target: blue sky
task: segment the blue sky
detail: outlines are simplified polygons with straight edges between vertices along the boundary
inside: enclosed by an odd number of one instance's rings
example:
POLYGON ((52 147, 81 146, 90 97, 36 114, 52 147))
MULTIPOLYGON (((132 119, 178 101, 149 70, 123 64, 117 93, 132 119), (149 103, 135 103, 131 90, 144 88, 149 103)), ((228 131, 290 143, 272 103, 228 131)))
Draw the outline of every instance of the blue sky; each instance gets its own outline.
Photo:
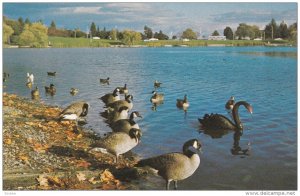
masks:
POLYGON ((24 19, 28 17, 31 21, 43 20, 46 25, 49 25, 53 19, 59 28, 73 29, 79 28, 85 32, 93 21, 101 30, 104 26, 107 29, 116 28, 120 30, 127 29, 131 29, 142 32, 145 25, 149 26, 154 31, 162 30, 165 34, 178 34, 187 28, 191 28, 195 31, 207 36, 217 29, 222 34, 225 27, 229 26, 235 31, 239 23, 246 23, 252 25, 256 25, 261 29, 274 18, 278 24, 283 20, 289 25, 297 21, 297 3, 293 2, 287 3, 261 3, 257 2, 253 3, 234 3, 236 2, 227 3, 223 2, 219 3, 215 2, 211 3, 199 2, 182 3, 178 2, 134 3, 125 2, 125 3, 110 2, 104 3, 105 2, 98 3, 94 2, 90 3, 18 3, 7 3, 3 3, 3 15, 13 19, 21 17, 24 19))

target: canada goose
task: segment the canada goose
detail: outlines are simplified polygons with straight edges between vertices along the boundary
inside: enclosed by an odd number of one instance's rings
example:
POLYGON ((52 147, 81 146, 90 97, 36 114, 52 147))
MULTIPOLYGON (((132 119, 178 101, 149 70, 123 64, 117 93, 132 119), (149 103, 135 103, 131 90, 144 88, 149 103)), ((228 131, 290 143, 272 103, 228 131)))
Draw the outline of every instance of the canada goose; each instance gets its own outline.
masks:
POLYGON ((26 85, 30 90, 32 87, 32 82, 27 82, 26 85))
POLYGON ((27 73, 27 82, 31 82, 33 85, 34 81, 34 76, 31 72, 31 74, 27 73))
POLYGON ((47 72, 47 75, 50 76, 55 76, 56 74, 56 72, 47 72))
POLYGON ((100 83, 104 84, 108 84, 109 86, 109 78, 110 80, 109 76, 107 79, 100 79, 100 83))
POLYGON ((115 110, 116 110, 116 111, 120 109, 120 107, 125 106, 129 108, 127 109, 131 110, 133 107, 133 96, 131 95, 126 95, 125 98, 125 100, 119 100, 112 103, 108 104, 107 105, 108 110, 112 111, 115 110))
POLYGON ((153 95, 150 100, 152 103, 158 103, 163 102, 164 98, 164 94, 159 94, 155 91, 152 92, 153 95))
POLYGON ((82 117, 86 116, 88 114, 89 104, 83 101, 77 101, 79 102, 75 102, 66 107, 60 114, 59 117, 60 120, 75 120, 77 126, 79 118, 82 117))
POLYGON ((54 95, 56 93, 56 89, 54 85, 55 84, 50 84, 49 88, 48 86, 45 86, 45 89, 46 93, 51 93, 49 94, 54 95))
POLYGON ((91 150, 94 148, 103 148, 107 150, 107 152, 111 153, 111 154, 115 155, 115 163, 118 163, 118 158, 120 154, 123 154, 127 152, 136 146, 140 141, 140 139, 142 135, 141 131, 138 129, 134 129, 134 128, 129 131, 129 133, 121 132, 115 132, 111 134, 110 134, 105 138, 102 140, 98 141, 91 145, 92 149, 91 150))
POLYGON ((185 110, 189 107, 189 103, 187 99, 187 95, 184 95, 184 99, 183 100, 181 99, 177 99, 176 107, 177 106, 179 108, 183 108, 185 110))
POLYGON ((119 88, 117 88, 112 92, 114 93, 110 93, 106 94, 103 96, 98 99, 100 99, 107 105, 116 101, 120 100, 120 98, 118 94, 119 90, 119 88))
POLYGON ((192 175, 196 170, 200 164, 200 159, 199 155, 195 152, 190 149, 191 146, 197 150, 201 150, 201 146, 200 142, 196 139, 191 139, 184 143, 183 148, 183 153, 177 152, 165 154, 158 156, 142 160, 139 161, 136 166, 141 167, 148 166, 158 171, 159 175, 166 180, 166 188, 168 191, 170 182, 174 181, 175 190, 177 188, 177 181, 185 179, 192 175))
POLYGON ((235 103, 235 99, 234 96, 231 96, 229 100, 226 102, 225 107, 228 112, 231 112, 233 108, 235 103))
POLYGON ((117 111, 113 111, 109 113, 108 112, 108 117, 107 122, 110 124, 115 122, 121 119, 127 119, 128 117, 128 109, 129 111, 128 107, 124 106, 123 106, 117 111))
POLYGON ((70 94, 73 96, 77 94, 79 91, 79 89, 73 88, 70 89, 70 94))
POLYGON ((36 87, 36 88, 31 91, 32 100, 33 99, 39 98, 39 94, 40 96, 39 91, 39 90, 37 86, 36 87))
POLYGON ((159 86, 163 83, 157 81, 156 79, 154 82, 154 88, 156 88, 161 87, 159 86))
POLYGON ((129 92, 128 87, 127 89, 127 84, 125 84, 124 87, 118 87, 120 91, 120 92, 118 93, 127 95, 129 92))
POLYGON ((135 111, 133 112, 132 112, 129 118, 130 119, 121 119, 113 123, 112 123, 111 127, 114 132, 124 132, 128 133, 130 129, 134 128, 139 129, 139 125, 134 121, 134 118, 138 117, 142 118, 142 116, 138 113, 140 112, 135 111))

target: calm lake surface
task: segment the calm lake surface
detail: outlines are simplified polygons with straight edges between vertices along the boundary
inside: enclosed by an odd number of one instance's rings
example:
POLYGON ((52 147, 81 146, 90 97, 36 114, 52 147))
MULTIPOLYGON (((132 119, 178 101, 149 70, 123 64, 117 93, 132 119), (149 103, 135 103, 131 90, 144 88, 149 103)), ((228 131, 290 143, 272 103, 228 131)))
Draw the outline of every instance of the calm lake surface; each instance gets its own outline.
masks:
MULTIPOLYGON (((86 127, 91 128, 97 133, 102 135, 110 131, 99 114, 103 109, 104 105, 98 98, 109 92, 118 86, 122 86, 126 83, 130 93, 134 98, 133 110, 139 111, 144 118, 137 120, 143 132, 142 142, 132 151, 143 158, 175 151, 181 151, 184 142, 193 138, 198 138, 203 144, 200 166, 194 175, 189 178, 178 183, 179 189, 198 190, 297 190, 297 48, 285 47, 201 47, 197 48, 116 48, 60 49, 3 49, 3 71, 10 73, 10 79, 5 83, 5 92, 13 93, 30 98, 30 90, 26 86, 26 72, 34 72, 35 84, 40 88, 41 100, 48 104, 64 107, 77 100, 86 100, 91 106, 87 119, 88 123, 86 127), (234 133, 230 132, 218 138, 214 138, 199 129, 199 123, 197 119, 207 113, 218 113, 229 116, 223 107, 230 96, 235 96, 236 100, 245 100, 253 106, 253 115, 249 114, 244 107, 240 107, 240 116, 244 126, 244 132, 242 136, 234 140, 234 133), (153 110, 150 100, 154 80, 162 81, 162 87, 157 90, 165 94, 165 102, 153 110), (176 108, 176 99, 182 98, 187 94, 190 105, 187 113, 176 108), (44 86, 48 86, 51 82, 57 87, 57 94, 53 97, 45 95, 44 86), (249 150, 250 155, 235 155, 231 150, 239 147, 243 150, 249 150), (110 77, 110 85, 100 85, 99 78, 110 77), (71 87, 79 88, 79 93, 74 96, 69 95, 69 91, 71 87), (57 71, 57 77, 47 76, 47 71, 57 71)), ((165 189, 165 182, 158 176, 151 181, 151 186, 141 184, 141 188, 165 189)))

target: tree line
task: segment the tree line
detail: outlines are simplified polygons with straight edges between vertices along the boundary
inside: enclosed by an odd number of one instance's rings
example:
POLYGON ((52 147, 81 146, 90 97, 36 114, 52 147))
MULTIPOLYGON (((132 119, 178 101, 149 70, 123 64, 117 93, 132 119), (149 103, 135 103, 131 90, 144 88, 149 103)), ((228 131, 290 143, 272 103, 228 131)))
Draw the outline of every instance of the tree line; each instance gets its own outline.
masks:
MULTIPOLYGON (((129 29, 121 31, 117 29, 106 30, 106 28, 100 29, 93 21, 91 24, 87 32, 82 31, 78 28, 72 30, 68 29, 58 28, 53 20, 49 27, 45 26, 41 20, 32 23, 27 17, 24 21, 22 17, 17 20, 8 19, 5 15, 3 18, 3 44, 13 44, 21 46, 40 47, 45 47, 49 45, 48 36, 83 38, 83 37, 90 38, 98 37, 102 39, 118 40, 128 45, 131 45, 143 40, 154 38, 159 40, 178 39, 198 39, 200 34, 188 28, 179 35, 173 35, 171 38, 160 30, 161 31, 155 32, 148 26, 145 24, 143 32, 137 32, 129 29)), ((288 27, 286 23, 282 22, 278 25, 273 18, 270 23, 266 25, 264 29, 260 30, 258 26, 254 25, 248 25, 245 23, 240 23, 235 32, 228 26, 224 29, 223 34, 227 40, 240 39, 250 39, 261 38, 264 40, 271 40, 279 38, 295 41, 297 40, 297 23, 294 23, 288 27)), ((211 35, 216 36, 220 35, 216 29, 211 35)))

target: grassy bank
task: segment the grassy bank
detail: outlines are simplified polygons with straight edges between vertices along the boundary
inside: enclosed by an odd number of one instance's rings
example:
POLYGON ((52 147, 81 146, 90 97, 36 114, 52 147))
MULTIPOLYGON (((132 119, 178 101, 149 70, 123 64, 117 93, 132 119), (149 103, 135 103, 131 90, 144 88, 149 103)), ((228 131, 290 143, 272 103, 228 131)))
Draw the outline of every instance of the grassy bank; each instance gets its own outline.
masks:
POLYGON ((145 183, 139 177, 139 170, 133 167, 136 162, 136 156, 129 152, 123 156, 118 164, 113 163, 113 156, 99 152, 88 152, 89 145, 94 142, 97 138, 92 131, 81 129, 77 132, 74 132, 74 123, 69 121, 61 122, 57 121, 57 117, 62 110, 61 108, 48 106, 38 101, 33 101, 11 94, 3 93, 3 190, 83 190, 98 189, 102 190, 123 189, 128 189, 132 190, 139 189, 138 182, 145 183))
MULTIPOLYGON (((261 46, 266 45, 266 41, 242 40, 222 40, 218 41, 214 40, 192 40, 188 41, 176 40, 160 40, 156 41, 147 42, 141 41, 134 43, 134 46, 149 47, 182 47, 184 46, 191 47, 220 46, 261 46)), ((99 40, 93 40, 85 38, 76 38, 54 37, 48 37, 52 47, 57 48, 65 48, 88 47, 107 47, 122 46, 126 47, 124 43, 120 41, 108 40, 101 39, 99 40)), ((288 41, 283 40, 281 41, 272 41, 271 44, 286 45, 291 45, 288 41)))

